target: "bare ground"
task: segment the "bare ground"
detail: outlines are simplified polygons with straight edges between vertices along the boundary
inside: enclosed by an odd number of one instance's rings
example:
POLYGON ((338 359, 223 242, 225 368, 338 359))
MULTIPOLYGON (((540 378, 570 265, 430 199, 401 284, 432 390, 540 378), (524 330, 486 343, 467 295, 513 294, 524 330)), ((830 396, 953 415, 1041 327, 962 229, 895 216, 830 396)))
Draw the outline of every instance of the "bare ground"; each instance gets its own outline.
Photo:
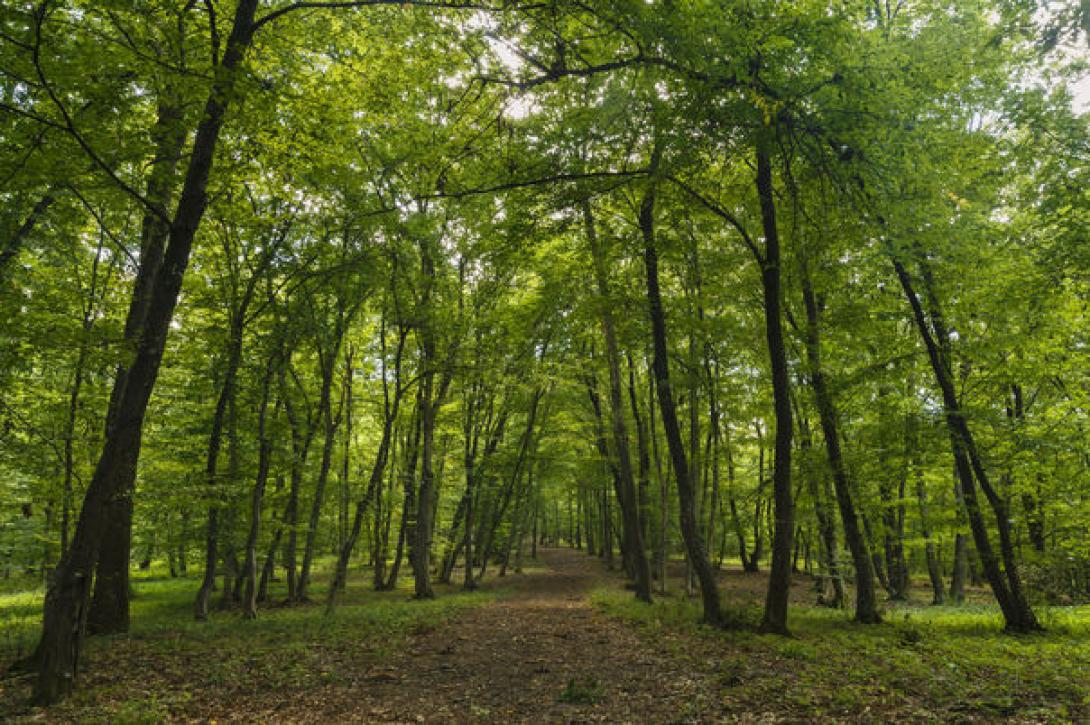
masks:
MULTIPOLYGON (((284 656, 253 650, 251 668, 224 680, 204 671, 210 653, 169 651, 150 656, 146 644, 123 639, 97 654, 80 687, 97 698, 139 700, 187 689, 193 698, 174 702, 165 710, 148 710, 147 717, 129 712, 125 719, 154 722, 164 716, 179 722, 744 722, 810 721, 820 716, 808 698, 815 685, 801 676, 803 662, 776 654, 775 646, 684 635, 665 628, 650 636, 640 628, 605 614, 592 604, 589 595, 602 587, 616 590, 624 585, 619 572, 607 572, 599 559, 568 549, 543 549, 534 569, 499 580, 492 577, 484 586, 495 588, 497 598, 461 612, 439 625, 416 628, 396 652, 362 633, 320 648, 321 681, 309 678, 305 687, 270 688, 260 669, 310 666, 284 661, 284 656)), ((865 693, 865 703, 842 711, 842 719, 855 721, 930 721, 952 714, 933 709, 928 692, 895 695, 877 684, 865 693)), ((732 568, 719 573, 727 600, 734 606, 756 606, 762 601, 768 575, 745 574, 732 568)), ((88 712, 75 701, 51 710, 6 710, 29 721, 85 721, 88 712)), ((25 696, 29 683, 0 683, 0 720, 6 708, 25 696)), ((792 589, 793 604, 813 604, 812 580, 799 575, 792 589)), ((830 675, 842 685, 860 686, 850 673, 830 675)), ((671 582, 674 597, 679 595, 682 568, 671 582)))
POLYGON ((467 612, 436 630, 416 635, 406 653, 361 676, 360 685, 341 692, 316 693, 296 708, 275 707, 253 714, 257 720, 279 719, 302 721, 464 722, 469 720, 499 722, 669 722, 684 719, 707 701, 708 677, 691 673, 691 663, 649 648, 631 629, 593 609, 586 595, 606 577, 599 561, 569 550, 546 550, 540 555, 546 568, 519 575, 510 596, 467 612))

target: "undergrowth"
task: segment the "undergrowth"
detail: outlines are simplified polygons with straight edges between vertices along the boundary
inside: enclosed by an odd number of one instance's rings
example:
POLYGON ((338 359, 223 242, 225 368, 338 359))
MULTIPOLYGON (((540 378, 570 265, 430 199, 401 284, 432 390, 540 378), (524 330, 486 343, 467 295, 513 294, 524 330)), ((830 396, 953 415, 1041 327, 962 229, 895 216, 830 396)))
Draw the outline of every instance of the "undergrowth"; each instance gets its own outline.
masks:
MULTIPOLYGON (((660 597, 650 606, 635 601, 628 593, 605 587, 592 594, 593 604, 610 615, 637 626, 643 636, 691 661, 694 667, 717 679, 723 699, 756 703, 778 701, 797 716, 973 720, 981 718, 1044 721, 1082 721, 1090 717, 1090 607, 1056 607, 1039 609, 1047 633, 1018 637, 1002 633, 1000 614, 995 606, 929 607, 900 607, 887 612, 883 625, 861 625, 850 622, 850 613, 818 607, 793 607, 790 620, 791 637, 757 635, 753 628, 715 629, 700 624, 700 603, 677 597, 660 597)), ((756 610, 731 611, 731 619, 752 623, 756 610)))
MULTIPOLYGON (((69 700, 49 711, 52 717, 72 717, 82 722, 156 722, 174 715, 201 713, 210 692, 227 698, 273 692, 283 697, 324 685, 338 685, 343 672, 359 669, 347 665, 379 666, 414 634, 429 631, 456 613, 494 599, 503 592, 495 587, 466 594, 456 587, 437 586, 437 599, 413 601, 408 577, 395 592, 373 592, 368 571, 354 576, 331 617, 324 614, 324 586, 316 586, 314 602, 284 607, 279 584, 273 591, 272 603, 260 608, 257 620, 243 620, 237 609, 214 611, 207 622, 193 621, 192 603, 199 581, 194 578, 167 578, 152 572, 133 576, 132 631, 125 635, 88 638, 80 686, 69 700), (140 671, 135 690, 132 674, 140 671)), ((42 591, 0 594, 0 671, 34 646, 41 622, 42 591)), ((0 719, 17 714, 29 715, 24 700, 29 691, 29 678, 0 680, 0 719)), ((316 585, 325 581, 321 572, 316 578, 316 585)))

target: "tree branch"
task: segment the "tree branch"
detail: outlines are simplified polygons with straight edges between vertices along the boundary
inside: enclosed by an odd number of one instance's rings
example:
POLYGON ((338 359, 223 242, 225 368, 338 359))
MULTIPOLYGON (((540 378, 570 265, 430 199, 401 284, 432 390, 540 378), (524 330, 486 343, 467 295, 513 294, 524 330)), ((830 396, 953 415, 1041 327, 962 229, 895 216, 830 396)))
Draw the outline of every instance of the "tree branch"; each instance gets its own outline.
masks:
MULTIPOLYGON (((254 34, 263 26, 293 11, 304 9, 343 9, 383 5, 392 6, 407 6, 449 9, 492 11, 499 11, 507 9, 506 3, 500 5, 478 2, 464 2, 437 0, 301 0, 271 11, 255 21, 252 29, 254 34)), ((535 3, 522 9, 530 9, 542 6, 535 3)))
POLYGON ((663 177, 674 184, 696 200, 708 210, 727 222, 737 230, 745 243, 760 265, 764 266, 764 259, 759 248, 742 223, 731 213, 714 202, 707 198, 679 179, 669 174, 663 177))

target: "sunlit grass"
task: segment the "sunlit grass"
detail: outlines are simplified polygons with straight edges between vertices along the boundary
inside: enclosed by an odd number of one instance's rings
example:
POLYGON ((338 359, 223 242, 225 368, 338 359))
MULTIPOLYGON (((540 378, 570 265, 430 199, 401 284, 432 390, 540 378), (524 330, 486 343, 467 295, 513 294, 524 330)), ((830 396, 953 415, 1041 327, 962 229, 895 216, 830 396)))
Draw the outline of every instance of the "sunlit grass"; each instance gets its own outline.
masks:
MULTIPOLYGON (((329 562, 322 562, 313 579, 313 602, 302 605, 282 606, 285 591, 280 581, 271 588, 272 602, 260 608, 257 620, 242 620, 238 608, 214 609, 208 621, 194 621, 192 606, 199 581, 196 577, 172 578, 155 569, 133 574, 132 627, 129 634, 90 638, 87 643, 85 676, 73 697, 50 712, 57 717, 106 722, 156 721, 193 708, 194 698, 205 698, 210 691, 240 695, 296 691, 323 685, 349 684, 339 681, 348 673, 383 662, 413 635, 425 633, 455 614, 490 601, 503 593, 502 586, 493 585, 469 594, 456 587, 437 585, 435 600, 415 601, 411 598, 412 577, 403 576, 396 591, 376 592, 370 588, 371 571, 354 568, 346 591, 331 617, 324 614, 329 562)), ((34 648, 40 629, 43 590, 39 589, 0 595, 0 667, 34 648)), ((0 703, 0 719, 23 706, 25 694, 9 690, 0 703)))
MULTIPOLYGON (((903 606, 887 610, 883 625, 859 625, 850 621, 850 613, 817 607, 793 607, 789 622, 792 638, 758 635, 751 628, 720 631, 700 625, 700 603, 677 597, 658 598, 651 606, 639 604, 626 592, 601 588, 592 597, 596 606, 611 615, 638 626, 644 635, 680 655, 707 661, 715 660, 729 698, 750 697, 776 697, 801 714, 857 717, 884 712, 923 717, 952 717, 956 715, 1053 720, 1077 719, 1090 715, 1090 607, 1057 607, 1038 610, 1047 632, 1039 635, 1013 636, 1002 633, 1002 621, 997 607, 981 605, 954 607, 903 606)), ((731 612, 732 619, 751 623, 760 620, 758 609, 731 612)))

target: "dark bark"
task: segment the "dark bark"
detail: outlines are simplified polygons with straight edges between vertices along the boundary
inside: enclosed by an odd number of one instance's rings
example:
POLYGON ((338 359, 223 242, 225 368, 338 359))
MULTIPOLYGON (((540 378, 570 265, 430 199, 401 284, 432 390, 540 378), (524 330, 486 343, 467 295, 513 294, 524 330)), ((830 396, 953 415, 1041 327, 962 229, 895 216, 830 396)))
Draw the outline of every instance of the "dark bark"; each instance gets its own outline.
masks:
POLYGON ((757 153, 756 188, 760 204, 765 246, 762 262, 762 279, 767 343, 770 358, 776 428, 774 449, 773 488, 775 519, 770 576, 764 614, 760 629, 764 632, 787 634, 787 612, 791 578, 791 558, 794 530, 794 504, 791 487, 792 417, 789 392, 789 376, 782 324, 781 264, 770 155, 765 148, 759 147, 757 153))
POLYGON ((394 435, 394 425, 398 415, 404 391, 402 384, 402 360, 408 329, 403 326, 400 330, 394 360, 394 391, 391 397, 387 380, 385 330, 385 316, 382 322, 381 336, 383 353, 381 357, 384 400, 382 433, 365 493, 356 503, 351 529, 340 549, 334 575, 327 598, 326 612, 331 612, 335 604, 335 596, 346 584, 349 560, 361 533, 367 509, 376 494, 381 495, 381 488, 390 454, 391 443, 394 435))
POLYGON ((239 0, 235 13, 232 28, 195 136, 187 172, 171 227, 163 262, 155 277, 144 325, 119 400, 116 418, 105 438, 103 449, 87 492, 69 552, 58 565, 46 596, 38 675, 33 694, 34 701, 43 705, 58 701, 70 692, 77 673, 91 575, 108 525, 110 508, 118 501, 125 501, 134 481, 145 413, 158 373, 166 339, 195 236, 207 204, 206 190, 214 154, 228 105, 234 93, 238 69, 251 42, 257 0, 239 0))
POLYGON ((650 483, 651 455, 648 439, 648 429, 642 413, 637 393, 634 363, 631 354, 627 352, 629 402, 637 432, 638 486, 638 503, 639 525, 645 552, 650 542, 650 501, 649 497, 650 483))
POLYGON ((924 267, 930 308, 930 323, 907 270, 897 255, 891 252, 891 259, 903 291, 910 305, 917 330, 923 340, 936 381, 943 398, 945 419, 950 436, 956 469, 975 545, 986 577, 1004 615, 1006 631, 1031 632, 1043 629, 1024 595, 1011 541, 1010 520, 1006 505, 992 486, 977 451, 975 442, 963 413, 954 385, 950 361, 940 342, 950 339, 936 301, 933 288, 926 274, 926 262, 918 260, 924 267), (995 514, 1005 575, 995 554, 980 505, 977 490, 978 483, 995 514))
POLYGON ((620 367, 620 354, 613 316, 606 255, 596 231, 595 222, 589 200, 583 200, 582 207, 585 230, 591 253, 600 307, 600 322, 605 343, 607 368, 609 373, 609 395, 611 426, 617 469, 624 536, 627 546, 626 556, 634 570, 637 600, 651 602, 651 576, 645 548, 635 480, 632 465, 624 407, 620 367))
POLYGON ((669 520, 669 486, 668 477, 664 475, 662 460, 655 423, 656 418, 655 413, 655 378, 653 371, 648 376, 648 395, 647 400, 649 424, 649 433, 651 450, 654 461, 656 474, 659 485, 659 497, 658 536, 655 556, 659 581, 659 590, 663 595, 666 591, 668 536, 669 520))
MULTIPOLYGON (((124 343, 128 348, 137 346, 143 332, 152 298, 152 290, 161 268, 165 249, 171 229, 163 220, 175 182, 177 160, 185 140, 185 133, 180 124, 181 109, 170 88, 163 92, 158 105, 156 122, 152 130, 155 150, 146 190, 146 199, 157 207, 162 216, 147 209, 142 219, 140 260, 124 328, 124 343)), ((88 614, 88 628, 91 633, 114 633, 127 631, 129 626, 129 574, 132 515, 132 485, 130 481, 124 493, 115 498, 107 515, 107 531, 103 537, 103 546, 96 563, 94 593, 88 614)), ((106 431, 114 425, 127 383, 128 365, 124 362, 118 366, 107 413, 106 431)))
MULTIPOLYGON (((720 600, 714 573, 708 560, 695 513, 694 479, 690 471, 670 382, 666 326, 659 281, 658 256, 655 232, 655 187, 653 183, 644 192, 639 211, 639 223, 644 245, 644 264, 646 272, 646 292, 652 329, 653 351, 653 368, 663 426, 677 482, 681 526, 687 553, 695 569, 701 588, 704 622, 715 625, 721 624, 720 600)), ((660 149, 656 148, 652 166, 656 166, 660 149)))
POLYGON ((802 263, 800 276, 807 319, 806 334, 806 347, 809 371, 809 380, 814 393, 827 456, 832 474, 835 493, 847 544, 855 569, 856 608, 855 619, 862 623, 877 623, 882 620, 878 610, 874 575, 868 543, 861 530, 853 499, 853 484, 842 453, 837 409, 826 379, 822 363, 820 303, 815 294, 806 265, 802 263))
MULTIPOLYGON (((415 529, 412 533, 410 562, 413 570, 415 599, 429 599, 434 597, 430 575, 431 546, 434 528, 436 485, 434 467, 436 419, 452 377, 451 368, 445 370, 440 381, 436 382, 439 362, 436 332, 433 320, 427 318, 421 321, 419 328, 421 359, 420 427, 421 431, 420 460, 421 477, 417 504, 415 529)), ((437 241, 426 238, 420 242, 421 267, 424 289, 420 304, 425 310, 431 305, 436 276, 437 241)))
POLYGON ((50 206, 56 201, 52 192, 47 192, 39 200, 31 210, 27 217, 8 239, 3 241, 3 245, 0 249, 0 287, 6 282, 9 268, 29 236, 44 217, 50 206))

